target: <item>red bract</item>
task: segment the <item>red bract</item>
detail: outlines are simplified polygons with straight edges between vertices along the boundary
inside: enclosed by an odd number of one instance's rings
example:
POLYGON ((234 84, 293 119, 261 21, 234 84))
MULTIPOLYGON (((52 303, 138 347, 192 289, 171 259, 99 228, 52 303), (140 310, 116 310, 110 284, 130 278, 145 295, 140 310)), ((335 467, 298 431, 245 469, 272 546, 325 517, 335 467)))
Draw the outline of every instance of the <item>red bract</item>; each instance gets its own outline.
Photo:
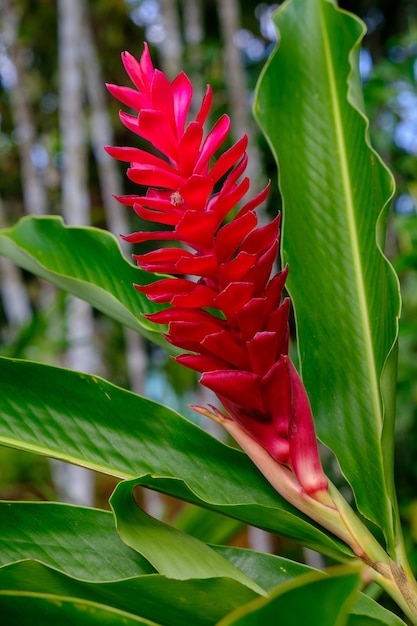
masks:
POLYGON ((132 207, 145 220, 163 225, 157 232, 137 232, 125 237, 128 242, 137 243, 153 240, 176 242, 176 247, 162 248, 134 257, 142 268, 149 271, 176 275, 145 286, 137 286, 151 301, 172 305, 150 317, 154 322, 168 324, 167 341, 188 352, 177 359, 183 364, 202 373, 201 383, 215 392, 227 413, 227 418, 235 421, 281 464, 292 470, 304 490, 311 494, 327 488, 327 482, 321 468, 309 402, 301 381, 288 355, 289 329, 288 325, 289 299, 281 299, 288 268, 271 276, 278 250, 279 217, 266 226, 259 227, 255 209, 267 196, 268 188, 236 209, 248 190, 250 181, 244 175, 247 163, 246 135, 214 161, 213 157, 226 140, 230 127, 230 119, 224 114, 205 137, 203 128, 211 108, 212 94, 209 86, 195 120, 186 123, 192 97, 192 86, 184 73, 171 82, 158 70, 153 68, 147 45, 139 62, 127 53, 123 53, 123 63, 136 89, 108 85, 110 93, 139 114, 120 113, 120 119, 127 128, 152 144, 158 153, 150 153, 138 148, 116 147, 106 149, 113 157, 131 163, 126 175, 134 182, 148 187, 147 195, 127 196, 118 199, 132 207))

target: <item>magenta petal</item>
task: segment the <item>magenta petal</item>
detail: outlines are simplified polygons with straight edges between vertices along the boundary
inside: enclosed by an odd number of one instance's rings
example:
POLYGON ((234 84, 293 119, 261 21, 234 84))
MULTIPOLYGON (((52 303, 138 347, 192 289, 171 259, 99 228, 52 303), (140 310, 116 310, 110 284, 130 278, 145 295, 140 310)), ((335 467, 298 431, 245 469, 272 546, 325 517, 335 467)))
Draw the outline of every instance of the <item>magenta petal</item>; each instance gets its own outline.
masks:
POLYGON ((243 137, 224 153, 220 156, 215 164, 210 171, 210 177, 216 182, 230 170, 242 156, 247 148, 248 142, 247 134, 243 136, 243 137))
MULTIPOLYGON (((256 262, 256 256, 252 254, 250 255, 245 252, 239 252, 234 259, 226 263, 220 265, 219 270, 219 289, 225 289, 231 283, 239 282, 252 283, 255 281, 246 280, 245 277, 249 271, 254 265, 256 262)), ((251 289, 251 294, 254 292, 251 289)))
POLYGON ((135 204, 133 208, 136 213, 141 217, 146 220, 151 222, 174 226, 179 222, 182 216, 181 212, 172 210, 168 211, 157 211, 152 209, 148 209, 139 204, 135 204))
POLYGON ((179 259, 176 267, 177 273, 185 274, 189 274, 202 277, 215 279, 217 272, 217 265, 213 254, 201 255, 194 255, 190 254, 179 259))
POLYGON ((185 293, 176 295, 172 301, 173 306, 198 308, 199 307, 207 307, 214 308, 214 297, 216 296, 216 292, 210 288, 205 286, 205 285, 193 283, 195 288, 187 294, 185 293))
POLYGON ((128 178, 134 182, 141 185, 152 185, 162 187, 171 190, 175 190, 183 184, 184 179, 176 173, 168 171, 164 168, 160 168, 154 165, 149 165, 145 164, 129 168, 127 172, 128 178))
POLYGON ((113 197, 119 202, 124 205, 131 206, 132 206, 141 199, 141 197, 136 195, 128 195, 122 196, 114 195, 113 197))
POLYGON ((280 219, 279 216, 271 222, 253 231, 247 236, 242 244, 242 249, 249 253, 254 253, 259 255, 268 250, 273 242, 278 240, 280 219))
POLYGON ((195 288, 195 283, 186 279, 168 278, 141 286, 139 285, 135 287, 138 291, 147 295, 149 299, 155 302, 160 302, 165 303, 170 302, 173 298, 179 294, 189 293, 191 291, 195 288))
POLYGON ((260 380, 258 376, 251 372, 235 370, 208 371, 202 375, 200 382, 220 396, 239 406, 247 407, 248 411, 251 410, 263 413, 263 406, 260 391, 260 380))
POLYGON ((193 90, 191 82, 184 72, 181 72, 172 82, 172 89, 175 120, 178 134, 178 138, 183 134, 187 117, 191 103, 193 90))
POLYGON ((131 88, 127 87, 119 86, 111 84, 106 84, 108 91, 117 99, 123 104, 136 111, 139 111, 144 108, 149 108, 151 105, 151 103, 147 96, 131 88))
POLYGON ((160 169, 164 169, 169 172, 175 172, 173 166, 166 161, 141 149, 128 147, 116 147, 106 146, 105 149, 108 154, 117 159, 123 161, 130 162, 133 167, 140 167, 143 165, 147 165, 156 167, 160 169))
POLYGON ((138 116, 136 116, 123 112, 125 111, 120 111, 119 114, 119 118, 125 127, 132 132, 139 135, 141 134, 139 130, 138 121, 138 116))
POLYGON ((170 82, 163 72, 157 69, 154 72, 152 86, 152 98, 153 108, 163 113, 167 120, 174 136, 178 140, 175 115, 174 110, 174 101, 172 91, 172 87, 170 82))
POLYGON ((242 338, 247 341, 251 340, 256 333, 257 332, 264 327, 264 322, 266 315, 265 311, 266 309, 266 298, 251 298, 243 307, 238 310, 237 315, 238 323, 242 334, 242 338))
POLYGON ((258 258, 254 264, 242 278, 247 281, 253 282, 256 286, 256 293, 260 295, 262 294, 270 278, 273 267, 278 251, 278 240, 276 240, 268 250, 258 258))
POLYGON ((262 377, 269 371, 277 359, 277 346, 278 342, 276 333, 272 332, 263 331, 256 333, 251 341, 247 342, 247 350, 249 354, 251 362, 251 367, 252 371, 262 377))
POLYGON ((219 318, 203 310, 193 310, 188 308, 170 307, 152 314, 149 314, 144 317, 156 323, 165 324, 176 321, 181 322, 185 321, 194 322, 210 322, 220 327, 226 323, 219 318))
POLYGON ((180 145, 179 149, 180 153, 180 160, 179 171, 185 176, 191 176, 194 170, 196 161, 197 161, 203 135, 203 127, 196 122, 191 122, 187 127, 187 128, 180 140, 180 145))
POLYGON ((290 366, 293 404, 292 417, 289 430, 289 437, 291 453, 291 461, 293 469, 301 485, 307 493, 311 495, 318 491, 327 489, 328 482, 322 468, 319 454, 311 409, 308 397, 302 382, 293 364, 290 361, 290 366))
POLYGON ((222 194, 226 194, 230 192, 230 190, 236 186, 238 179, 242 176, 245 171, 246 167, 247 167, 248 157, 245 152, 239 162, 237 162, 235 166, 231 171, 227 177, 223 185, 222 190, 222 194))
POLYGON ((269 183, 266 187, 253 198, 246 203, 242 208, 242 212, 251 211, 258 207, 261 203, 265 201, 269 193, 270 189, 270 185, 269 183))
POLYGON ((181 186, 179 186, 179 192, 187 204, 190 209, 197 210, 203 210, 205 207, 209 196, 213 188, 213 182, 206 177, 194 174, 181 186))
POLYGON ((177 264, 185 258, 194 256, 191 253, 185 250, 172 248, 163 248, 141 255, 133 255, 133 257, 141 268, 150 271, 164 273, 175 274, 177 273, 176 268, 177 264))
POLYGON ((250 183, 248 178, 244 178, 239 185, 233 187, 225 194, 222 189, 214 201, 215 208, 210 206, 210 210, 215 210, 218 217, 219 227, 222 222, 229 212, 229 211, 233 209, 248 191, 250 183))
POLYGON ((194 370, 202 373, 205 372, 221 370, 230 368, 230 364, 218 357, 211 355, 189 354, 185 354, 175 358, 176 361, 194 370))
POLYGON ((190 244, 196 249, 202 250, 210 248, 213 240, 213 237, 216 224, 216 217, 213 213, 190 210, 185 212, 178 224, 176 230, 181 240, 190 244))
POLYGON ((213 98, 211 86, 208 85, 204 96, 202 102, 200 109, 196 117, 196 121, 203 126, 207 119, 212 103, 213 98))
POLYGON ((292 393, 290 372, 289 357, 283 356, 275 363, 266 376, 263 377, 261 384, 262 395, 264 399, 265 409, 273 422, 277 434, 288 438, 288 434, 292 412, 292 393))
POLYGON ((178 143, 168 119, 162 112, 155 110, 148 110, 144 109, 139 113, 138 122, 139 134, 150 142, 159 150, 170 158, 173 162, 177 163, 179 158, 178 147, 178 143))
POLYGON ((139 63, 129 52, 125 51, 122 55, 122 61, 127 72, 132 81, 139 90, 144 92, 146 95, 150 95, 150 87, 152 80, 154 70, 147 44, 145 43, 143 52, 139 63))
POLYGON ((288 332, 288 321, 290 309, 290 302, 289 298, 285 298, 281 305, 273 310, 268 317, 266 324, 266 330, 276 334, 278 342, 278 348, 281 353, 285 354, 287 349, 286 343, 288 332))
POLYGON ((219 293, 215 300, 216 307, 220 309, 225 315, 229 321, 236 318, 239 310, 249 301, 253 293, 254 288, 254 284, 241 282, 239 283, 230 283, 223 291, 219 293))
POLYGON ((250 362, 248 356, 241 346, 239 346, 228 331, 223 329, 207 335, 202 341, 201 344, 205 351, 213 354, 223 359, 240 370, 245 370, 250 369, 250 362))
POLYGON ((236 251, 244 238, 257 224, 257 218, 254 212, 249 212, 244 215, 237 217, 233 220, 219 229, 217 233, 215 242, 216 248, 216 253, 219 264, 229 260, 234 257, 236 251))
POLYGON ((225 140, 230 130, 230 119, 227 115, 223 115, 217 122, 204 141, 200 156, 195 167, 195 172, 199 173, 204 166, 212 157, 225 140))

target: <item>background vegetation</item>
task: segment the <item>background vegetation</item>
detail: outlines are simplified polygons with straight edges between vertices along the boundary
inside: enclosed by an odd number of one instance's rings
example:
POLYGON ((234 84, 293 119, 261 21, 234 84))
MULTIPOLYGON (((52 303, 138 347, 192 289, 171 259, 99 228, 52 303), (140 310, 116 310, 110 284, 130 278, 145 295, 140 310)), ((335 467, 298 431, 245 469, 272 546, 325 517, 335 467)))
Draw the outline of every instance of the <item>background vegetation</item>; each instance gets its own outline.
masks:
MULTIPOLYGON (((268 178, 277 179, 272 157, 254 125, 250 111, 252 93, 261 69, 275 42, 269 15, 275 6, 255 0, 97 0, 56 0, 0 0, 0 225, 11 225, 27 213, 63 215, 68 223, 87 223, 119 233, 139 229, 138 218, 111 199, 111 193, 129 193, 122 169, 104 156, 104 144, 124 145, 126 136, 117 116, 118 104, 105 92, 104 83, 128 84, 120 59, 120 52, 125 49, 138 56, 146 39, 150 44, 154 62, 173 78, 182 68, 192 77, 197 99, 211 82, 215 96, 214 117, 225 111, 231 115, 236 138, 246 131, 250 137, 253 187, 259 189, 268 178), (82 29, 70 29, 81 17, 82 29)), ((417 571, 417 260, 417 2, 364 1, 346 1, 339 4, 363 18, 368 26, 361 62, 367 111, 370 118, 373 144, 393 171, 398 183, 386 252, 394 262, 401 279, 404 302, 401 322, 396 471, 400 502, 412 563, 417 571)), ((116 383, 169 403, 194 419, 186 404, 197 391, 194 376, 169 361, 162 352, 96 312, 92 311, 0 259, 0 351, 3 355, 35 359, 97 373, 116 383)), ((57 495, 63 499, 106 507, 113 483, 101 477, 75 473, 37 457, 4 448, 0 450, 0 499, 49 499, 57 495)), ((187 509, 181 511, 181 525, 199 524, 206 540, 223 541, 226 534, 238 542, 292 556, 299 548, 253 531, 242 531, 235 522, 225 521, 220 531, 218 518, 195 519, 187 509)), ((151 513, 170 518, 178 514, 176 502, 146 492, 142 494, 151 513)), ((263 219, 279 210, 280 202, 276 189, 271 195, 263 219)), ((316 558, 306 553, 307 560, 316 558)))

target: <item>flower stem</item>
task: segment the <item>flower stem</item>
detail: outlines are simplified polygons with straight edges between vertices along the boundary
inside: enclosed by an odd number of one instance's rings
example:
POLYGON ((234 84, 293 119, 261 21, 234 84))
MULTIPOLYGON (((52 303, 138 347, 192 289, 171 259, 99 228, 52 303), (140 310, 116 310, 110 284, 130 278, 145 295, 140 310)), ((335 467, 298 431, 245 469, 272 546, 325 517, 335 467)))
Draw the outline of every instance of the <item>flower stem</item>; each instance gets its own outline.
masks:
POLYGON ((310 495, 301 487, 292 471, 280 464, 261 446, 235 422, 228 418, 215 408, 211 411, 200 407, 192 408, 221 424, 247 454, 279 494, 299 510, 343 541, 350 547, 354 555, 367 566, 367 578, 376 582, 388 593, 409 618, 414 626, 417 626, 417 584, 410 570, 398 565, 393 561, 349 505, 333 484, 329 483, 328 488, 310 495))

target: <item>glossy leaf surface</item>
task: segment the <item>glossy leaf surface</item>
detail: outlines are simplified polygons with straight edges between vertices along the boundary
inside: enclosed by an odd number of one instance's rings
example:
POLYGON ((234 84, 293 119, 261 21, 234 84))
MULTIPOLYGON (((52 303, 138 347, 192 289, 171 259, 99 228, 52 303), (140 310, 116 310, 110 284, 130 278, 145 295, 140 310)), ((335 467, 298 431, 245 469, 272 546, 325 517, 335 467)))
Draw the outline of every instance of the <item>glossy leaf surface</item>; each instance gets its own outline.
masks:
POLYGON ((290 537, 343 559, 351 553, 341 542, 316 526, 280 497, 253 465, 246 455, 221 443, 193 424, 168 408, 115 386, 100 378, 49 366, 18 360, 0 358, 0 378, 2 382, 2 393, 0 397, 0 443, 54 457, 122 478, 131 479, 140 476, 136 483, 144 485, 290 537))
POLYGON ((396 340, 399 299, 396 276, 382 253, 387 206, 393 192, 392 177, 368 144, 367 121, 363 113, 358 65, 359 45, 365 26, 355 17, 340 10, 332 0, 290 0, 275 15, 275 23, 280 34, 278 46, 269 61, 258 86, 255 113, 276 157, 283 200, 283 259, 290 267, 288 285, 295 311, 303 379, 309 394, 319 436, 335 453, 345 476, 351 485, 361 512, 385 530, 392 553, 394 529, 392 507, 395 500, 392 483, 392 449, 393 397, 395 390, 395 371, 385 378, 382 392, 380 382, 386 360, 396 340))
POLYGON ((344 565, 325 578, 320 572, 309 573, 281 586, 267 599, 259 599, 244 607, 237 609, 234 614, 228 616, 221 621, 218 626, 261 626, 272 623, 279 616, 279 626, 292 626, 296 624, 308 624, 312 626, 341 626, 347 623, 349 611, 355 601, 360 580, 359 570, 344 565))
MULTIPOLYGON (((26 561, 0 568, 0 585, 5 595, 14 593, 15 604, 17 595, 48 595, 51 599, 59 602, 60 598, 77 599, 79 605, 86 601, 103 606, 112 611, 122 612, 121 622, 124 613, 132 617, 147 619, 166 626, 182 626, 189 623, 198 626, 210 626, 216 624, 218 620, 238 607, 253 600, 257 595, 246 587, 229 578, 193 579, 182 581, 169 579, 161 575, 147 575, 108 582, 87 582, 72 578, 34 561, 26 561)), ((3 609, 3 600, 0 594, 0 605, 3 609)), ((62 624, 58 618, 54 623, 62 624)))
POLYGON ((51 216, 43 217, 28 216, 20 220, 15 226, 0 231, 0 255, 6 256, 19 266, 49 281, 58 287, 86 301, 107 315, 138 332, 142 333, 155 342, 161 342, 160 329, 146 320, 143 315, 160 309, 132 287, 136 284, 147 284, 154 280, 154 275, 138 268, 125 259, 116 238, 106 231, 91 227, 67 227, 60 218, 51 216))
POLYGON ((27 559, 34 559, 78 579, 92 581, 106 581, 157 573, 154 567, 144 558, 121 542, 115 528, 113 515, 109 512, 85 507, 47 502, 0 502, 0 567, 16 561, 27 559))
POLYGON ((124 543, 135 550, 149 561, 159 573, 175 579, 227 577, 237 581, 261 595, 267 595, 263 589, 218 553, 201 541, 167 524, 153 518, 141 509, 134 500, 132 484, 126 481, 119 484, 114 493, 110 502, 115 514, 117 529, 124 543))
MULTIPOLYGON (((73 506, 48 503, 5 503, 1 505, 0 530, 6 541, 0 542, 0 590, 42 595, 47 591, 50 597, 66 597, 93 602, 170 626, 181 626, 185 623, 209 626, 239 607, 251 602, 257 595, 247 587, 229 578, 211 578, 188 580, 171 580, 162 575, 149 573, 150 566, 137 554, 122 544, 116 546, 113 516, 108 512, 73 506), (19 534, 9 529, 12 524, 19 534)), ((306 566, 281 557, 235 547, 213 546, 213 550, 259 584, 265 590, 275 593, 274 588, 313 570, 306 566)), ((392 626, 403 626, 403 622, 368 598, 361 594, 349 617, 349 623, 356 626, 377 623, 392 626)))

